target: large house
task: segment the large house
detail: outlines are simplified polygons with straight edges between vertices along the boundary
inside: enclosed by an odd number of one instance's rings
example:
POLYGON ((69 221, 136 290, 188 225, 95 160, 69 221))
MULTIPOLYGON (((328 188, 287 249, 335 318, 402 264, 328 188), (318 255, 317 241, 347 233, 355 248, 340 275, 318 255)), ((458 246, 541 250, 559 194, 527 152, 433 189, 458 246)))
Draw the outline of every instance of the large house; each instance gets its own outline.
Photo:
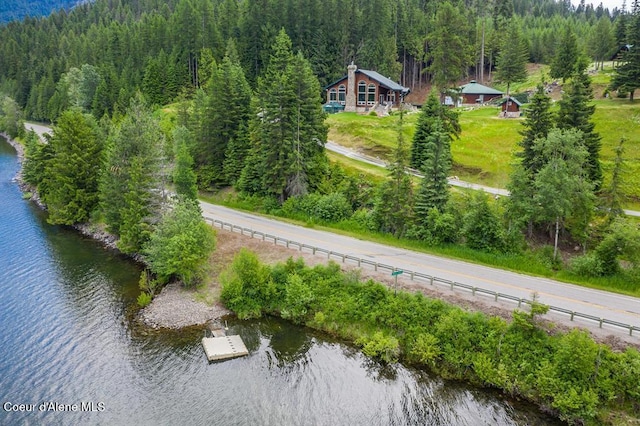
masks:
POLYGON ((405 96, 410 92, 409 88, 404 87, 374 71, 359 69, 352 63, 347 67, 348 73, 344 76, 326 87, 327 97, 327 102, 332 103, 338 103, 345 106, 345 111, 350 112, 365 112, 379 105, 384 105, 392 107, 399 107, 405 96))

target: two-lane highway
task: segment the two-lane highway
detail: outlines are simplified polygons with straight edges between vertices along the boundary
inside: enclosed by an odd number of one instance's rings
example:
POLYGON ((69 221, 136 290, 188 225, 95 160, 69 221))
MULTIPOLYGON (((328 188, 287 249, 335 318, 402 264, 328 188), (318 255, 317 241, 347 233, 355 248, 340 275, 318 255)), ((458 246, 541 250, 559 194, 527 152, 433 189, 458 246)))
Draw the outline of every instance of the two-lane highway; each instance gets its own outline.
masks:
MULTIPOLYGON (((581 287, 548 279, 535 277, 488 267, 387 246, 327 232, 294 225, 207 203, 200 202, 205 218, 215 219, 301 243, 395 267, 399 269, 414 271, 529 300, 534 292, 538 294, 540 302, 554 306, 622 323, 640 327, 640 299, 608 292, 581 287)), ((576 325, 588 327, 598 327, 597 323, 582 321, 576 325)))

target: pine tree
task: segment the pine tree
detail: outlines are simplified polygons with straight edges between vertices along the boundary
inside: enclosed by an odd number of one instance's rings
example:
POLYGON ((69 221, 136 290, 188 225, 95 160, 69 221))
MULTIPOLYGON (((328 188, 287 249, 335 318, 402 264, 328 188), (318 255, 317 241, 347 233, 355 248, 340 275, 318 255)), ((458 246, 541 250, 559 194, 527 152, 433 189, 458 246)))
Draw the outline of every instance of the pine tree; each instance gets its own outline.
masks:
POLYGON ((98 205, 98 182, 103 164, 102 147, 97 126, 92 116, 85 115, 78 109, 71 109, 62 114, 55 128, 50 142, 53 155, 51 159, 47 162, 44 174, 45 185, 41 187, 41 195, 48 208, 49 213, 48 222, 52 224, 62 224, 69 225, 87 221, 98 205))
POLYGON ((525 81, 527 77, 526 65, 529 54, 528 49, 517 22, 513 20, 507 29, 499 55, 496 61, 496 71, 495 76, 497 80, 507 84, 507 97, 510 93, 510 84, 525 81))
POLYGON ((373 216, 379 230, 390 233, 397 237, 403 236, 412 219, 413 193, 411 179, 406 170, 408 163, 408 155, 403 136, 403 113, 401 112, 398 124, 398 140, 396 148, 394 152, 394 161, 388 166, 389 174, 389 179, 381 185, 379 192, 374 205, 373 216))
POLYGON ((545 139, 554 124, 554 116, 550 109, 551 107, 551 98, 546 95, 543 85, 539 84, 535 93, 532 98, 523 122, 524 129, 519 132, 524 137, 519 143, 523 150, 515 155, 521 158, 523 166, 533 177, 542 165, 541 161, 537 156, 533 148, 536 139, 543 138, 545 139))
POLYGON ((621 138, 618 145, 615 149, 615 158, 610 183, 603 192, 603 200, 605 208, 607 209, 609 222, 611 222, 618 216, 624 215, 624 211, 622 207, 622 203, 624 198, 623 191, 623 177, 626 170, 626 163, 624 157, 624 145, 625 139, 621 138))
POLYGON ((435 18, 434 29, 429 38, 431 62, 429 69, 432 75, 432 80, 435 86, 442 90, 447 89, 462 77, 468 68, 474 61, 471 47, 467 40, 468 34, 468 24, 459 8, 446 1, 439 4, 435 18))
POLYGON ((416 126, 411 148, 411 159, 410 163, 412 168, 420 170, 425 160, 425 147, 427 139, 434 130, 437 122, 441 129, 447 136, 450 142, 459 136, 461 129, 459 122, 459 115, 456 111, 445 106, 440 103, 435 91, 432 91, 423 106, 416 126))
POLYGON ((596 191, 602 183, 602 171, 599 158, 601 145, 601 138, 599 134, 594 131, 595 125, 591 118, 595 111, 595 105, 589 104, 593 97, 590 81, 589 77, 583 72, 574 75, 559 104, 557 123, 559 129, 574 129, 582 131, 583 143, 588 153, 587 171, 590 180, 595 186, 596 191))
POLYGON ((100 192, 102 208, 106 223, 110 231, 121 236, 127 232, 125 244, 128 251, 138 251, 149 234, 152 223, 156 221, 160 211, 162 182, 161 169, 161 148, 164 139, 157 122, 152 116, 140 95, 133 99, 125 117, 121 123, 113 128, 110 137, 106 170, 101 181, 100 192))
POLYGON ((617 67, 611 86, 615 90, 622 90, 629 93, 630 100, 634 101, 634 93, 636 89, 640 88, 640 0, 634 0, 632 12, 627 29, 627 37, 629 49, 623 56, 621 65, 617 67))
POLYGON ((449 191, 448 178, 452 163, 449 137, 443 130, 440 122, 436 121, 433 131, 426 139, 425 150, 425 156, 421 170, 424 176, 421 181, 416 197, 415 214, 417 219, 423 226, 427 225, 427 218, 431 209, 436 208, 442 213, 448 200, 449 191))
POLYGON ((550 74, 552 78, 561 78, 563 83, 576 72, 579 61, 579 51, 576 36, 571 27, 567 24, 556 48, 556 53, 551 63, 550 74))
POLYGON ((291 41, 283 29, 278 36, 273 47, 273 53, 265 75, 259 78, 257 91, 256 114, 251 127, 253 146, 246 165, 247 170, 243 175, 241 187, 245 188, 258 187, 254 182, 247 182, 247 177, 261 174, 261 193, 274 196, 282 202, 290 196, 318 187, 327 162, 324 150, 327 134, 327 129, 321 107, 320 86, 308 63, 301 54, 293 55, 291 51, 291 41))

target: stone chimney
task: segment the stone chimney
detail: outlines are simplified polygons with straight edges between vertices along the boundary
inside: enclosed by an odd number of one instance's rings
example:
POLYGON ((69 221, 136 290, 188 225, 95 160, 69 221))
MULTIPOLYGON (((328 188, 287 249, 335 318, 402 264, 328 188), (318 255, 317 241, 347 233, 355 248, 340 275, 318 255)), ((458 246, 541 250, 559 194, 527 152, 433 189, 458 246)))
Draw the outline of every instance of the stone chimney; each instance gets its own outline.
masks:
POLYGON ((355 73, 358 67, 352 62, 348 67, 348 76, 346 92, 346 97, 345 112, 356 112, 356 100, 357 98, 355 73))

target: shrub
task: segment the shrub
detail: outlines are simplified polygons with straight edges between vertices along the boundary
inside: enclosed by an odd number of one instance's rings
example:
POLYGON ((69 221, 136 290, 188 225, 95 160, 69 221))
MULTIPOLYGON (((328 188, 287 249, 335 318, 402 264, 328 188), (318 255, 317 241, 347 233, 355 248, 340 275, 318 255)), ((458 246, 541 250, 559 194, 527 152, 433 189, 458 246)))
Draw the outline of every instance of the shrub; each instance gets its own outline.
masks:
POLYGON ((356 344, 361 345, 364 354, 370 357, 377 358, 387 363, 392 363, 397 361, 400 354, 399 341, 394 337, 388 336, 379 331, 373 334, 373 336, 367 337, 362 337, 356 341, 356 344))
POLYGON ((318 198, 312 215, 317 219, 329 222, 337 222, 349 218, 352 213, 351 206, 344 195, 340 193, 334 193, 325 195, 318 198))
POLYGON ((144 292, 141 292, 137 298, 137 303, 140 307, 144 308, 150 304, 152 300, 152 296, 148 293, 144 292))
POLYGON ((603 269, 601 261, 596 255, 592 254, 586 254, 586 255, 577 257, 572 260, 570 266, 570 270, 574 273, 581 276, 588 277, 592 277, 599 276, 603 275, 603 269))

